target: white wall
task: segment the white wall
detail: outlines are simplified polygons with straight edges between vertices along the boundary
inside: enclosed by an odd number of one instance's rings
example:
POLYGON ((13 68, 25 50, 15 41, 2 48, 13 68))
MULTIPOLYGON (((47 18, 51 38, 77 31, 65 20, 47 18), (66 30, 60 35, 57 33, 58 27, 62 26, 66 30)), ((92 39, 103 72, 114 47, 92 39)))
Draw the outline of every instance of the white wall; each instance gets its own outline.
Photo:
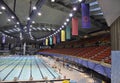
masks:
POLYGON ((120 15, 120 0, 98 0, 99 3, 101 8, 102 8, 102 10, 104 14, 104 16, 106 20, 108 25, 110 26, 120 15))

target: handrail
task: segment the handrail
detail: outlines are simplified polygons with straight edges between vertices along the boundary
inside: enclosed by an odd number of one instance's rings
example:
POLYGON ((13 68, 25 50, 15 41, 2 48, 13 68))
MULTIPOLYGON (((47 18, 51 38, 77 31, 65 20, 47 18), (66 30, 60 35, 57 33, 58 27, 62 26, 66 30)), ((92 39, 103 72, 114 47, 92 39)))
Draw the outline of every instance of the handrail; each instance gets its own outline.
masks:
MULTIPOLYGON (((23 82, 27 83, 40 82, 46 82, 46 83, 50 82, 54 82, 57 81, 55 82, 60 81, 69 80, 70 82, 70 79, 57 79, 53 80, 38 80, 26 81, 16 81, 15 83, 23 82)), ((13 83, 15 81, 1 81, 0 83, 13 83)))
POLYGON ((54 56, 57 57, 61 59, 61 58, 68 59, 69 61, 73 61, 73 58, 75 63, 77 63, 80 64, 101 74, 100 74, 105 76, 109 78, 111 78, 111 75, 110 75, 111 74, 111 67, 103 66, 103 64, 100 63, 96 63, 88 60, 80 59, 81 58, 73 57, 74 56, 60 55, 60 54, 55 54, 53 53, 53 54, 52 53, 45 53, 44 51, 43 53, 40 54, 47 55, 47 56, 54 56), (107 73, 103 71, 107 71, 107 73), (76 62, 77 59, 77 62, 76 62), (91 64, 92 64, 92 67, 91 64), (102 67, 102 70, 101 70, 102 67), (106 76, 107 75, 107 76, 106 76))
POLYGON ((90 61, 95 63, 100 64, 104 66, 111 67, 111 64, 109 64, 98 61, 93 60, 80 57, 69 55, 62 54, 58 53, 54 53, 46 52, 40 52, 43 53, 49 54, 47 53, 51 54, 55 54, 63 56, 67 56, 80 59, 90 61))

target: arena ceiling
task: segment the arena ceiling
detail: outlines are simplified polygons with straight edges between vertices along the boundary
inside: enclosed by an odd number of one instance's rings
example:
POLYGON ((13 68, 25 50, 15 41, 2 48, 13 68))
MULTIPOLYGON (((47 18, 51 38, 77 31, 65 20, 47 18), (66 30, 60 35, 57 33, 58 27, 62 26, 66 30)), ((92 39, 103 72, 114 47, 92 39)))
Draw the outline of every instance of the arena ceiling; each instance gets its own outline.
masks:
MULTIPOLYGON (((5 34, 9 37, 18 38, 20 37, 21 29, 22 31, 22 35, 23 39, 28 40, 35 40, 43 38, 48 36, 52 34, 61 27, 62 23, 63 25, 65 21, 69 16, 69 12, 70 13, 74 6, 78 5, 79 0, 55 0, 55 2, 51 2, 51 0, 0 0, 0 26, 1 36, 3 33, 5 34), (32 33, 27 33, 29 31, 32 33), (30 28, 28 31, 28 27, 30 28), (3 8, 4 7, 6 8, 3 8)), ((99 3, 95 0, 82 0, 86 2, 84 3, 89 3, 90 5, 90 15, 91 19, 92 27, 88 29, 85 29, 81 28, 81 10, 80 5, 76 12, 75 16, 79 18, 79 35, 82 36, 90 34, 90 33, 102 30, 104 30, 108 27, 100 7, 99 8, 99 3)), ((72 26, 70 21, 68 25, 72 26)))

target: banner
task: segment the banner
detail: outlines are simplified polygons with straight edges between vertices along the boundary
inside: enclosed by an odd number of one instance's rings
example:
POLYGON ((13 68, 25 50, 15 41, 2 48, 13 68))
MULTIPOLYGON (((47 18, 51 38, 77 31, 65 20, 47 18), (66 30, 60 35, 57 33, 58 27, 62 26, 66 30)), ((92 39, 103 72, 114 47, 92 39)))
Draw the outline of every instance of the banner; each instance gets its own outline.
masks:
POLYGON ((47 45, 46 44, 45 42, 47 41, 43 40, 43 45, 47 45))
POLYGON ((53 39, 53 44, 56 44, 56 36, 54 34, 53 39))
POLYGON ((91 26, 90 17, 89 4, 81 3, 81 7, 82 15, 82 28, 90 28, 91 26))
POLYGON ((53 43, 52 37, 50 37, 49 40, 49 44, 52 45, 53 43))
POLYGON ((48 45, 48 39, 46 39, 46 45, 48 45))
POLYGON ((4 45, 6 38, 5 34, 2 34, 2 42, 4 45))
POLYGON ((56 35, 57 39, 57 43, 60 43, 60 33, 57 33, 56 35))
POLYGON ((66 39, 71 39, 71 34, 70 27, 68 25, 66 28, 66 39))
POLYGON ((77 36, 78 34, 78 18, 72 18, 72 35, 73 35, 77 36))
POLYGON ((65 41, 65 30, 61 30, 61 40, 62 42, 65 41))

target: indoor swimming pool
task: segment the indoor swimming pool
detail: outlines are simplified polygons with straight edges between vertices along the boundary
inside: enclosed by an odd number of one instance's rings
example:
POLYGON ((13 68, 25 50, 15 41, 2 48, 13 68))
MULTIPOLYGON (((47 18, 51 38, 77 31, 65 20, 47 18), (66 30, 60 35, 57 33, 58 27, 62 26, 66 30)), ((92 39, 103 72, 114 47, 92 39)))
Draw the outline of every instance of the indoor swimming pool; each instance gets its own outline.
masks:
POLYGON ((36 80, 42 80, 46 78, 49 80, 58 79, 56 78, 60 77, 60 74, 57 72, 47 64, 45 62, 42 58, 39 58, 35 56, 11 56, 7 57, 0 57, 0 80, 3 81, 14 81, 16 79, 17 81, 21 81, 36 80))

